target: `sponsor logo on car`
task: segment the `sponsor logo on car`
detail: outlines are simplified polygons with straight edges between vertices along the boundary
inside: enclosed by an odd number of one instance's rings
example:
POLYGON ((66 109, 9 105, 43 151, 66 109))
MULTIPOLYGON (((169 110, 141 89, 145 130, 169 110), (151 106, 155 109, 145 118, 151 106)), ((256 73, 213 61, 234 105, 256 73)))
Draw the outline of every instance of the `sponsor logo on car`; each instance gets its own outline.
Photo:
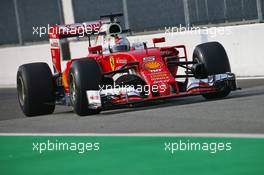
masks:
POLYGON ((151 73, 155 73, 160 72, 163 70, 161 69, 154 69, 150 70, 151 73))
POLYGON ((154 79, 160 79, 158 78, 164 79, 168 78, 167 73, 159 73, 151 75, 151 78, 154 79))
POLYGON ((57 39, 50 39, 50 44, 51 48, 59 48, 59 40, 57 39))
POLYGON ((144 67, 147 69, 157 69, 161 68, 162 65, 163 64, 157 61, 150 61, 145 63, 144 62, 144 67))
POLYGON ((155 56, 151 56, 149 57, 145 57, 143 58, 143 62, 155 61, 156 57, 155 59, 155 56))
POLYGON ((126 64, 127 63, 127 59, 118 58, 116 61, 118 64, 126 64))

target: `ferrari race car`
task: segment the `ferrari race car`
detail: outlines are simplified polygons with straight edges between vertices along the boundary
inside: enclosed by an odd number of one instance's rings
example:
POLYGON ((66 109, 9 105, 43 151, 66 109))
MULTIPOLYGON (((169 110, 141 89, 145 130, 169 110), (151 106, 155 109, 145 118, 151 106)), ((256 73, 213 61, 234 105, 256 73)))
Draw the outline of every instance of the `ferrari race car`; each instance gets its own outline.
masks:
POLYGON ((233 90, 237 89, 235 76, 231 71, 228 57, 224 48, 219 42, 209 42, 198 45, 194 50, 192 60, 188 60, 185 46, 181 45, 161 47, 155 46, 159 43, 165 42, 165 38, 153 38, 153 46, 149 48, 145 42, 130 43, 120 25, 117 19, 122 14, 113 14, 104 16, 97 21, 80 23, 68 25, 56 25, 50 28, 49 33, 52 60, 54 72, 53 74, 47 63, 33 63, 21 65, 18 70, 17 75, 17 87, 19 104, 23 112, 26 116, 34 116, 54 113, 55 105, 63 105, 72 106, 75 113, 81 116, 101 113, 100 112, 108 106, 131 105, 147 101, 177 97, 196 95, 201 95, 207 99, 224 98, 233 90), (71 38, 72 37, 84 37, 88 38, 89 44, 87 57, 68 60, 64 71, 61 66, 62 54, 61 40, 71 38), (95 44, 91 46, 91 37, 94 37, 95 44))

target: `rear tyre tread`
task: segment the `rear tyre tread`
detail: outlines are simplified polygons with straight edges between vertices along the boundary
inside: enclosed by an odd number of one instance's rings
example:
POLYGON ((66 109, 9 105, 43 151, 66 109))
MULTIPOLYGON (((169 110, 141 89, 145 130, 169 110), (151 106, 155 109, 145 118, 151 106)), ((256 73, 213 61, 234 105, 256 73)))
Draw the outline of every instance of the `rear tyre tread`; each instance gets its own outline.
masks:
POLYGON ((25 64, 19 67, 17 74, 17 86, 18 98, 20 107, 25 115, 30 117, 40 115, 44 115, 53 113, 55 109, 55 91, 53 79, 51 71, 49 67, 46 63, 32 63, 28 64, 25 64))

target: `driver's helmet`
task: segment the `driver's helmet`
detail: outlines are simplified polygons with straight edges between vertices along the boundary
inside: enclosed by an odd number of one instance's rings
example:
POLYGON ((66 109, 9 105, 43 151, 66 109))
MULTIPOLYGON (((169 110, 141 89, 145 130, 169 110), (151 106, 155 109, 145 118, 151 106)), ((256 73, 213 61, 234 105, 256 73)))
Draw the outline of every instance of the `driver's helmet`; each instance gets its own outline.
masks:
POLYGON ((130 43, 126 37, 125 35, 115 35, 117 36, 113 36, 114 41, 110 42, 109 44, 109 48, 112 53, 117 52, 125 52, 130 50, 130 43))

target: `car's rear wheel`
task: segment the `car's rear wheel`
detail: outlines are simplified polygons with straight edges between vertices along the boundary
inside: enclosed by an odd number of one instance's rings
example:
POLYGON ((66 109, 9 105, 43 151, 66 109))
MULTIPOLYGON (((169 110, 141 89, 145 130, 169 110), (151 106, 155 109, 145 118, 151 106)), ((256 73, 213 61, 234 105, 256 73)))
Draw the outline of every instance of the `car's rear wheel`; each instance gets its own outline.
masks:
POLYGON ((70 99, 75 113, 81 116, 96 114, 100 113, 101 112, 101 108, 93 109, 89 108, 88 101, 86 93, 87 90, 95 90, 95 91, 99 90, 99 85, 103 84, 102 83, 102 75, 100 67, 96 61, 95 60, 87 59, 80 59, 82 60, 77 60, 72 63, 69 73, 69 85, 70 99))
POLYGON ((46 63, 33 63, 29 64, 25 64, 19 67, 17 74, 17 88, 18 98, 19 104, 23 112, 27 116, 33 116, 49 114, 53 113, 55 108, 55 91, 53 79, 51 71, 49 67, 46 63))
MULTIPOLYGON (((196 77, 201 78, 205 78, 209 76, 210 75, 222 74, 227 72, 231 72, 230 64, 229 61, 228 57, 224 48, 220 43, 216 42, 207 42, 209 43, 204 43, 197 46, 196 47, 193 54, 193 60, 199 63, 199 75, 196 75, 196 77)), ((207 99, 211 99, 220 98, 226 97, 229 94, 231 90, 227 87, 225 88, 213 93, 207 93, 202 95, 207 99)))

